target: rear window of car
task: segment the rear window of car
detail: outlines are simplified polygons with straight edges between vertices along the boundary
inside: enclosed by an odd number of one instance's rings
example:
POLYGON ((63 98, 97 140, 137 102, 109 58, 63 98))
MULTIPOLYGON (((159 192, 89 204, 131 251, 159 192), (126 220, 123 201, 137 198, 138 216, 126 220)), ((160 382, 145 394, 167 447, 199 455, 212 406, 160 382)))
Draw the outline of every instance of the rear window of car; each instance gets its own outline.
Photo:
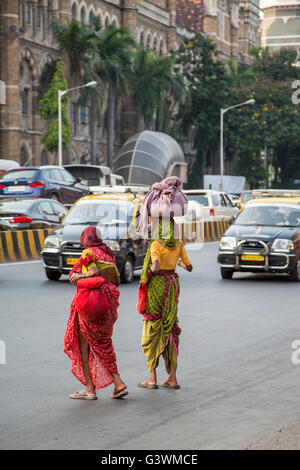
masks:
POLYGON ((28 169, 24 170, 16 170, 7 172, 6 174, 2 176, 1 180, 3 181, 4 180, 9 181, 7 180, 27 179, 32 179, 36 178, 38 174, 38 170, 32 169, 28 169))
POLYGON ((21 201, 23 200, 17 201, 2 201, 2 203, 0 199, 0 213, 5 213, 9 212, 22 211, 27 210, 33 205, 34 201, 27 200, 21 201))
POLYGON ((193 200, 196 201, 201 204, 205 206, 208 206, 208 199, 206 195, 204 194, 185 194, 185 195, 189 201, 193 200))

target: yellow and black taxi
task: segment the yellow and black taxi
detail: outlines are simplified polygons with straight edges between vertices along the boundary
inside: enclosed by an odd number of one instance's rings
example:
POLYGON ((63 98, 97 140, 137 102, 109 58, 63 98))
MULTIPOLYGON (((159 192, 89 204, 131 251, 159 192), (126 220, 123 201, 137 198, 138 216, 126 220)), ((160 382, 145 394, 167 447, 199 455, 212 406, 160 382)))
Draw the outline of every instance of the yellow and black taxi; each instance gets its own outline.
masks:
POLYGON ((225 233, 219 245, 218 261, 223 279, 231 279, 235 272, 250 272, 281 273, 288 274, 291 280, 300 282, 300 197, 292 197, 286 198, 271 197, 249 201, 244 208, 235 219, 233 223, 225 233))
POLYGON ((80 257, 83 249, 80 243, 80 236, 85 226, 96 225, 100 230, 103 241, 113 250, 121 277, 122 282, 129 283, 134 279, 134 270, 142 267, 147 248, 147 242, 139 237, 136 231, 139 219, 139 212, 143 199, 143 194, 124 193, 120 194, 111 193, 85 196, 76 202, 63 220, 61 226, 55 230, 46 238, 43 250, 41 254, 46 276, 51 280, 58 280, 62 274, 68 274, 73 266, 80 257))

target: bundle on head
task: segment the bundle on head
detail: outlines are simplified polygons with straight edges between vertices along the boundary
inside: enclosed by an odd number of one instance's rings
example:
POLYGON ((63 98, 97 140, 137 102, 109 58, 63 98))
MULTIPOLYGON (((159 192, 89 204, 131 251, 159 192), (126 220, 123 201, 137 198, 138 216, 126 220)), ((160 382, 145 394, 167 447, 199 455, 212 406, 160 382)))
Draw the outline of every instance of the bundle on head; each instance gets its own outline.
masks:
POLYGON ((155 183, 145 197, 142 205, 140 222, 138 227, 138 231, 143 238, 148 238, 148 217, 151 216, 152 221, 156 220, 162 217, 165 219, 177 216, 182 216, 187 212, 188 202, 185 196, 180 189, 181 183, 180 178, 173 176, 175 177, 169 177, 163 180, 159 183, 155 183))

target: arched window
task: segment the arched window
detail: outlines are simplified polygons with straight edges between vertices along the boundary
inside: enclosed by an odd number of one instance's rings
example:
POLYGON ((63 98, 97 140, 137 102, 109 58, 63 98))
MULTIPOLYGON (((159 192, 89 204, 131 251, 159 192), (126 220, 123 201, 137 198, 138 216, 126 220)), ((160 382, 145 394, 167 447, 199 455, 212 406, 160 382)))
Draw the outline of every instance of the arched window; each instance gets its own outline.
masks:
POLYGON ((41 26, 41 7, 39 3, 37 3, 35 7, 35 26, 38 28, 42 27, 41 26))
POLYGON ((25 87, 22 93, 21 100, 21 106, 22 114, 28 114, 29 110, 29 89, 25 87))
POLYGON ((141 45, 145 45, 145 34, 143 30, 140 35, 140 41, 139 41, 141 45))
POLYGON ((89 16, 89 24, 91 25, 93 22, 93 18, 95 17, 95 13, 92 11, 90 11, 89 16))
POLYGON ((47 153, 45 149, 44 148, 41 154, 41 165, 48 165, 48 158, 47 153))
POLYGON ((72 20, 76 20, 77 18, 77 7, 75 3, 74 3, 72 7, 71 13, 72 19, 72 20))
POLYGON ((146 47, 148 50, 151 50, 152 37, 150 32, 147 36, 147 40, 146 47))
POLYGON ((26 164, 27 160, 27 154, 24 147, 22 146, 20 153, 20 165, 23 166, 26 164))
POLYGON ((85 24, 86 20, 86 13, 84 7, 82 7, 80 11, 80 22, 81 24, 85 24))

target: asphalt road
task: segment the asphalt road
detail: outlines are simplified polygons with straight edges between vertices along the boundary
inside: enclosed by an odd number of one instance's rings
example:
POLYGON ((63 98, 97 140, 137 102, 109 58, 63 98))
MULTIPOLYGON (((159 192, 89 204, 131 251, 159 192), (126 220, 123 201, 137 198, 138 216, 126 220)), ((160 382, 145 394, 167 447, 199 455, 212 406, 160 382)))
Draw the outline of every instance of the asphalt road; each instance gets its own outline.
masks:
MULTIPOLYGON (((89 402, 70 400, 68 394, 80 389, 80 385, 70 372, 70 362, 63 352, 63 340, 70 302, 76 289, 64 277, 58 282, 47 281, 40 263, 0 265, 0 339, 6 343, 6 364, 0 366, 0 449, 7 449, 188 449, 243 449, 299 417, 299 404, 300 366, 292 363, 292 341, 300 339, 299 284, 290 282, 284 277, 243 274, 236 275, 232 281, 221 281, 216 262, 217 244, 208 244, 200 251, 189 251, 195 268, 191 274, 181 270, 180 325, 182 329, 178 376, 182 390, 144 390, 136 387, 137 381, 147 377, 146 362, 140 346, 142 320, 135 310, 138 276, 132 284, 121 286, 119 318, 115 328, 114 341, 120 371, 129 388, 129 396, 123 400, 110 400, 111 387, 98 392, 98 400, 89 402)), ((163 360, 158 371, 159 381, 165 377, 163 360)))

